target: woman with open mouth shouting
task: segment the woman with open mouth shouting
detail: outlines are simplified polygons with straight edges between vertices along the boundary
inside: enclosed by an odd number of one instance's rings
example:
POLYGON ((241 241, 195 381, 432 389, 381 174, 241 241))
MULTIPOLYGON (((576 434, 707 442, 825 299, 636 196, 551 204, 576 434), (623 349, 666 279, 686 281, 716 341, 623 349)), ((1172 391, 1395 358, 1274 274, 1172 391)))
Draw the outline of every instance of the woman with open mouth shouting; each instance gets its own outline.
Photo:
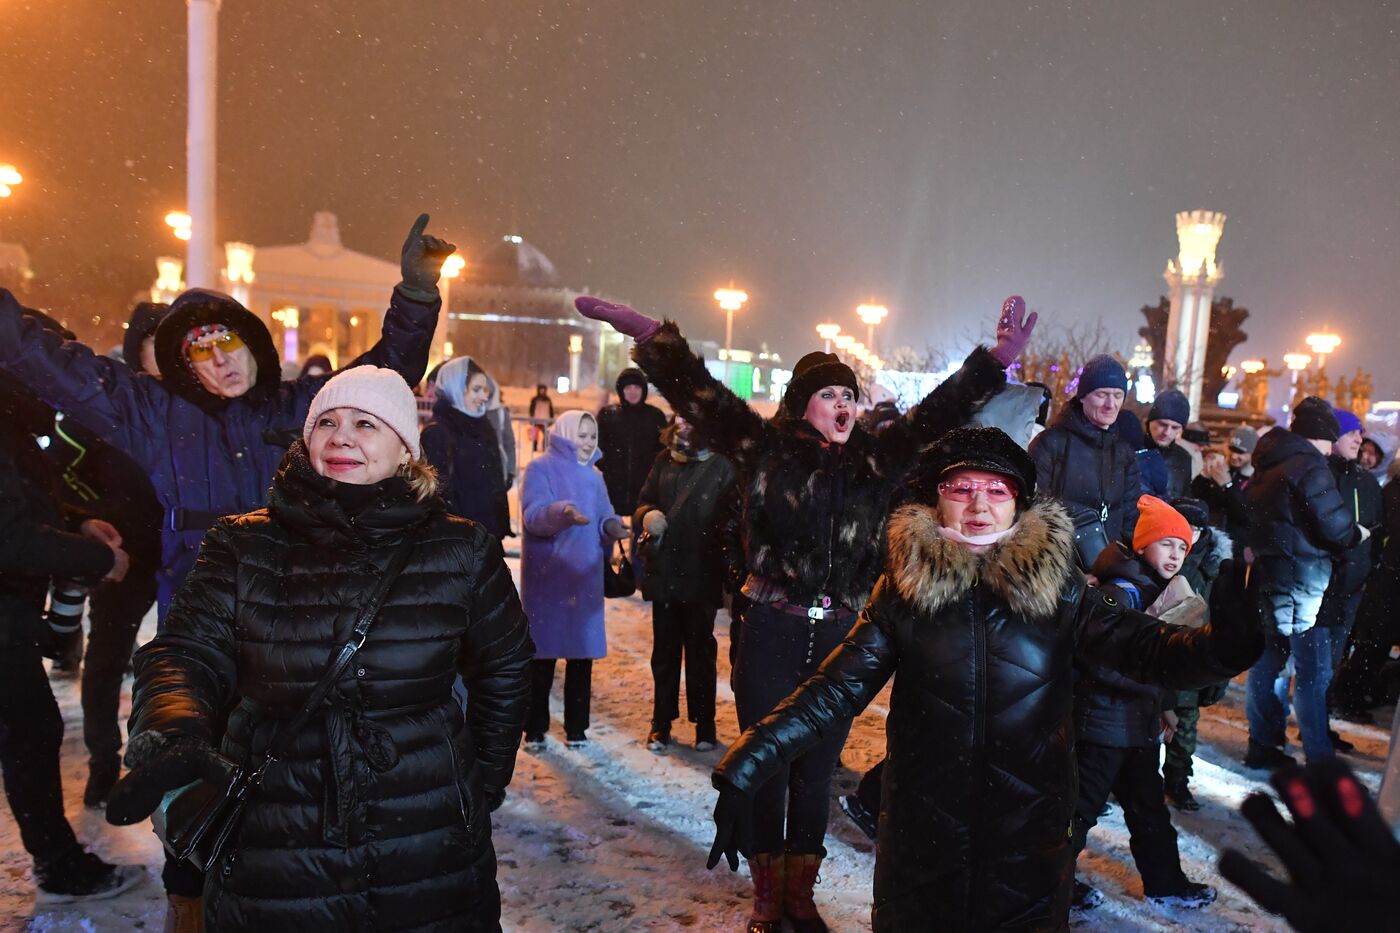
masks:
MULTIPOLYGON (((1000 314, 995 347, 974 349, 961 369, 875 438, 855 421, 859 385, 854 371, 833 354, 814 351, 799 359, 776 416, 767 421, 712 377, 673 322, 659 322, 626 306, 584 296, 575 300, 581 314, 607 323, 636 341, 633 358, 680 416, 712 438, 711 448, 736 464, 743 496, 743 537, 748 576, 742 592, 752 601, 740 633, 733 680, 740 729, 753 725, 810 676, 849 631, 884 566, 886 524, 893 492, 923 448, 964 422, 1005 384, 1005 370, 1023 349, 1037 320, 1018 295, 1007 299, 1000 314)), ((755 793, 754 843, 749 862, 756 893, 749 931, 778 931, 784 916, 799 931, 826 930, 811 895, 823 855, 832 773, 848 731, 848 724, 834 729, 755 793)))

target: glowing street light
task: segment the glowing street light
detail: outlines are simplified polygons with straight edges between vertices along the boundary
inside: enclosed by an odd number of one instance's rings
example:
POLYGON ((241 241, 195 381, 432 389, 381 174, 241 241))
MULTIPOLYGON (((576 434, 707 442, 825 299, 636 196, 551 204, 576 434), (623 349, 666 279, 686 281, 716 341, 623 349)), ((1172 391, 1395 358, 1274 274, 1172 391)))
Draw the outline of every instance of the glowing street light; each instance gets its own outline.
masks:
POLYGON ((451 358, 453 350, 448 333, 448 324, 451 317, 450 306, 450 289, 452 280, 460 276, 466 265, 465 258, 455 253, 445 259, 441 267, 438 285, 441 298, 441 307, 433 338, 433 345, 442 347, 440 362, 451 358))
POLYGON ((1305 341, 1313 352, 1318 356, 1319 369, 1325 366, 1326 357, 1337 349, 1342 341, 1340 337, 1332 333, 1324 332, 1311 334, 1306 337, 1305 341))
POLYGON ((824 323, 816 325, 816 330, 820 338, 824 340, 825 344, 825 352, 831 353, 832 342, 841 332, 840 325, 832 323, 824 323))
POLYGON ((731 281, 730 287, 716 290, 713 297, 718 303, 720 308, 726 312, 726 327, 724 373, 724 383, 728 388, 730 375, 730 358, 732 354, 732 325, 734 312, 741 309, 748 299, 747 293, 742 290, 736 289, 731 281))
POLYGON ((867 335, 866 346, 874 348, 874 330, 887 316, 889 312, 886 306, 871 303, 859 305, 856 310, 858 315, 867 327, 867 335))
POLYGON ((1295 373, 1294 380, 1296 382, 1296 373, 1307 368, 1311 361, 1311 356, 1305 353, 1295 352, 1285 354, 1283 358, 1286 366, 1295 373))
POLYGON ((1240 369, 1248 375, 1252 375, 1265 369, 1265 362, 1258 360, 1245 360, 1240 363, 1240 369))
POLYGON ((13 164, 3 163, 0 167, 0 198, 9 197, 12 193, 12 189, 23 181, 23 177, 13 164))
POLYGON ((189 241, 192 234, 192 220, 191 215, 183 211, 171 211, 165 215, 164 221, 172 230, 175 237, 183 241, 189 241))
POLYGON ((837 350, 843 352, 847 351, 855 342, 855 338, 847 334, 840 334, 831 340, 837 350))

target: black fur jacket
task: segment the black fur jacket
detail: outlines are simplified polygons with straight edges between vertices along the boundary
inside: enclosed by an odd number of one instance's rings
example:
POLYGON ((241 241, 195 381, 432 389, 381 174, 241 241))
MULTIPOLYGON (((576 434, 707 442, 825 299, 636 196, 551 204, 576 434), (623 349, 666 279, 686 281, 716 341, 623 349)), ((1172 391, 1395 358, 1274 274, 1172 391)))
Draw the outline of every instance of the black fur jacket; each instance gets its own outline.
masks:
POLYGON ((914 463, 920 450, 949 430, 960 425, 1005 384, 1004 369, 985 347, 976 348, 958 371, 901 418, 888 424, 876 438, 857 423, 846 445, 829 445, 807 422, 783 414, 766 421, 710 375, 672 321, 667 321, 654 337, 633 349, 634 359, 675 410, 711 438, 711 448, 736 464, 743 496, 743 543, 748 572, 784 588, 788 600, 805 606, 824 595, 854 611, 863 607, 885 561, 885 528, 894 491, 914 463))

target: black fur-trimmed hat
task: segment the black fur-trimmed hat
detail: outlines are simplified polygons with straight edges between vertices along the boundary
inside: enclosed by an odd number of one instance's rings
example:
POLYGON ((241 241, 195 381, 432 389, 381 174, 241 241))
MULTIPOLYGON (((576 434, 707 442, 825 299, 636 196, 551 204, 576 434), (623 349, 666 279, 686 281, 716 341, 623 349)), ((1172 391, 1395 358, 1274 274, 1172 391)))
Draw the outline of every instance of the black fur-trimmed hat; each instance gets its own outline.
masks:
POLYGON ((280 359, 266 325, 255 315, 230 296, 213 290, 189 289, 176 298, 155 331, 155 352, 163 383, 169 390, 201 405, 224 402, 206 390, 195 375, 183 351, 184 339, 192 328, 217 324, 237 333, 252 352, 258 370, 255 384, 248 392, 250 402, 265 397, 281 382, 280 359))
POLYGON ((783 397, 783 404, 789 413, 799 418, 804 416, 810 396, 825 386, 839 385, 851 388, 858 400, 861 394, 854 371, 834 354, 815 351, 803 356, 797 363, 783 397))
POLYGON ((951 471, 962 469, 985 471, 1005 476, 1014 481, 1018 487, 1017 509, 1027 508, 1034 497, 1036 485, 1036 467, 1030 455, 1003 431, 997 428, 968 426, 951 430, 923 452, 911 475, 911 485, 920 500, 932 504, 938 499, 937 485, 951 471))

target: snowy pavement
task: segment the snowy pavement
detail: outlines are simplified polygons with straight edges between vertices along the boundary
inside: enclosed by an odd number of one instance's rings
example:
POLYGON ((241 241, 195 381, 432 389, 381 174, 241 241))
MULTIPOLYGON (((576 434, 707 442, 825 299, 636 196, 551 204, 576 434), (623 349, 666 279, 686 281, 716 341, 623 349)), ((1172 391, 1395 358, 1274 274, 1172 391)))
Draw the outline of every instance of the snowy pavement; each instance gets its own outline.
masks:
MULTIPOLYGON (((554 720, 547 746, 538 754, 521 753, 506 803, 493 817, 506 931, 742 930, 750 891, 746 870, 705 872, 704 861, 712 838, 710 770, 723 752, 696 753, 690 725, 677 722, 676 745, 664 754, 649 753, 643 744, 650 716, 650 614, 647 605, 635 598, 608 603, 609 658, 594 664, 591 745, 581 749, 565 749, 559 724, 561 677, 556 680, 554 720)), ((1073 923, 1076 930, 1284 930, 1279 920, 1261 912, 1219 877, 1214 868, 1220 847, 1228 844, 1269 859, 1235 809, 1248 792, 1264 787, 1261 772, 1248 772, 1239 764, 1246 738, 1241 692, 1236 686, 1224 702, 1204 711, 1194 790, 1204 806, 1197 814, 1174 814, 1187 876, 1218 886, 1221 899, 1205 911, 1161 911, 1144 902, 1118 807, 1100 822, 1079 862, 1080 875, 1108 895, 1103 906, 1073 923)), ((67 726, 62 756, 68 814, 80 837, 108 860, 143 862, 152 879, 113 900, 38 910, 34 902, 30 866, 7 806, 0 803, 0 931, 119 931, 160 929, 165 904, 159 882, 160 849, 148 825, 115 829, 80 803, 86 768, 76 683, 54 681, 67 726)), ((842 815, 833 800, 831 828, 816 898, 834 931, 868 930, 874 848, 842 815)), ((888 691, 855 723, 837 778, 837 793, 850 793, 861 772, 881 756, 888 691)), ((1388 733, 1337 721, 1333 724, 1359 747, 1348 759, 1374 790, 1384 762, 1388 733)), ((717 626, 720 643, 720 741, 732 741, 737 735, 727 677, 727 620, 722 612, 717 626)), ((143 640, 153 633, 153 616, 142 631, 143 640)))

